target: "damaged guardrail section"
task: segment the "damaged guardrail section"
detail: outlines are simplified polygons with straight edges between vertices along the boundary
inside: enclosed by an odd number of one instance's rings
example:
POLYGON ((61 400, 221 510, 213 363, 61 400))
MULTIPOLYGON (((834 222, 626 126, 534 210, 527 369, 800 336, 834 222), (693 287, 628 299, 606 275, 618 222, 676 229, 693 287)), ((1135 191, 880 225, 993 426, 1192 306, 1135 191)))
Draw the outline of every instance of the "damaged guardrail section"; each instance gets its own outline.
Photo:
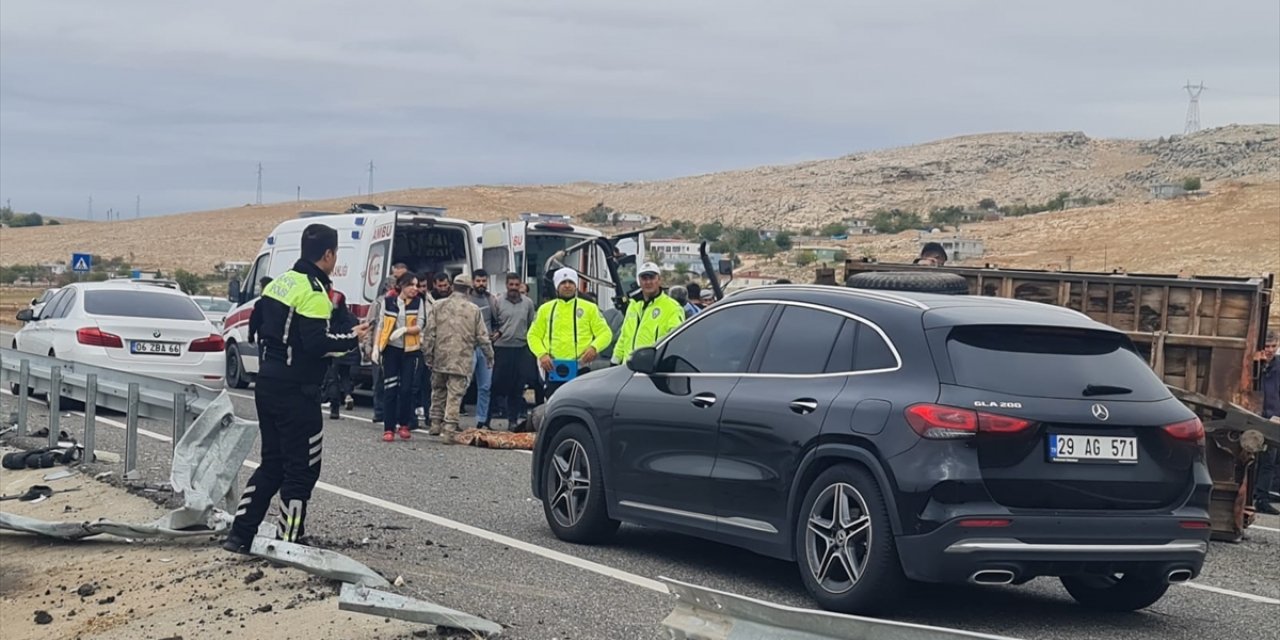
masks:
POLYGON ((682 582, 659 576, 678 603, 663 622, 668 638, 675 640, 1014 640, 1008 637, 785 606, 682 582))
POLYGON ((104 408, 126 414, 127 433, 124 457, 126 478, 132 478, 136 471, 137 422, 140 417, 172 424, 172 442, 175 447, 182 438, 188 424, 207 409, 220 393, 214 389, 75 362, 0 348, 0 385, 29 393, 18 393, 17 432, 19 436, 27 435, 29 394, 47 394, 50 408, 48 431, 50 447, 57 443, 63 398, 83 402, 85 406, 85 460, 92 462, 95 456, 96 409, 104 408))

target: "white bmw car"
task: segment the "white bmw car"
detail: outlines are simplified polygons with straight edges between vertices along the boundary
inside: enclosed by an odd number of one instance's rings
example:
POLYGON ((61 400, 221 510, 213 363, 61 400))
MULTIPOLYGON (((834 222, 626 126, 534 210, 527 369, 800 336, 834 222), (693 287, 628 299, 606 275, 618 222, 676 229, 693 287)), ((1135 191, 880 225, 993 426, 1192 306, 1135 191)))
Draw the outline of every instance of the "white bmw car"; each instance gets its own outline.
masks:
POLYGON ((225 365, 224 341, 218 331, 191 297, 177 290, 135 283, 74 283, 59 290, 35 316, 30 309, 21 311, 17 318, 26 322, 14 336, 12 348, 22 352, 42 355, 214 388, 223 388, 225 365))

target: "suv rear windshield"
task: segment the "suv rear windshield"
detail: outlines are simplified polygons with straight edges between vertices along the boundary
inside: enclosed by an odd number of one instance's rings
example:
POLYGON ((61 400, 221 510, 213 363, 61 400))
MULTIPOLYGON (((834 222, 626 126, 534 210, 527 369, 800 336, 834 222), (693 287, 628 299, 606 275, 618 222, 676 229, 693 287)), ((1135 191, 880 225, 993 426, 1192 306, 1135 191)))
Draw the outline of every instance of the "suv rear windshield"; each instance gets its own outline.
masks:
POLYGON ((155 292, 126 290, 115 291, 107 290, 90 290, 85 293, 84 306, 86 314, 109 316, 179 320, 206 320, 198 306, 189 297, 155 292))
POLYGON ((969 326, 952 328, 947 340, 947 348, 957 385, 1022 396, 1076 399, 1096 398, 1109 400, 1150 401, 1168 398, 1171 393, 1135 351, 1126 336, 1109 332, 1049 327, 1003 326, 969 326))

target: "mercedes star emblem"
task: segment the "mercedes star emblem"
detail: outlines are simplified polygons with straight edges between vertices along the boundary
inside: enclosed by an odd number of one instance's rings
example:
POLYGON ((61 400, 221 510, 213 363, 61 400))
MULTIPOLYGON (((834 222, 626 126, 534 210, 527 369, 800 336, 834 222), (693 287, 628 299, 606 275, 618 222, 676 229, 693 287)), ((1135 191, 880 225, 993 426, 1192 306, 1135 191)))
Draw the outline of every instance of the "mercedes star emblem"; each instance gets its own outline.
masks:
POLYGON ((1109 411, 1105 405, 1101 404, 1093 404, 1091 408, 1091 412, 1094 418, 1100 421, 1106 421, 1109 417, 1109 411))

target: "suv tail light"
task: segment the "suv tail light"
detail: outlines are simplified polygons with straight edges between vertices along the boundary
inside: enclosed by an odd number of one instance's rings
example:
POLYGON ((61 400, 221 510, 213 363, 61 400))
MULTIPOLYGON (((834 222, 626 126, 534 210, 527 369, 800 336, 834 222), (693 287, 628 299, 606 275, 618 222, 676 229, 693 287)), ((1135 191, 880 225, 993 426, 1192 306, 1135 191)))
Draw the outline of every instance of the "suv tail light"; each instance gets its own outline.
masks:
POLYGON ((95 327, 87 327, 76 330, 76 334, 77 342, 84 345, 105 347, 110 348, 123 348, 123 342, 119 336, 109 333, 104 332, 95 327))
POLYGON ((1197 417, 1189 420, 1162 426, 1162 430, 1172 438, 1183 441, 1203 443, 1205 436, 1205 432, 1202 421, 1197 417))
POLYGON ((195 340, 190 344, 189 352, 219 352, 223 351, 225 347, 225 343, 222 337, 216 334, 213 334, 207 337, 195 340))
POLYGON ((968 438, 980 433, 1003 434, 1014 434, 1023 432, 1033 426, 1033 422, 1025 419, 935 404, 917 404, 907 408, 905 413, 906 419, 911 428, 922 437, 929 439, 951 439, 968 438))

